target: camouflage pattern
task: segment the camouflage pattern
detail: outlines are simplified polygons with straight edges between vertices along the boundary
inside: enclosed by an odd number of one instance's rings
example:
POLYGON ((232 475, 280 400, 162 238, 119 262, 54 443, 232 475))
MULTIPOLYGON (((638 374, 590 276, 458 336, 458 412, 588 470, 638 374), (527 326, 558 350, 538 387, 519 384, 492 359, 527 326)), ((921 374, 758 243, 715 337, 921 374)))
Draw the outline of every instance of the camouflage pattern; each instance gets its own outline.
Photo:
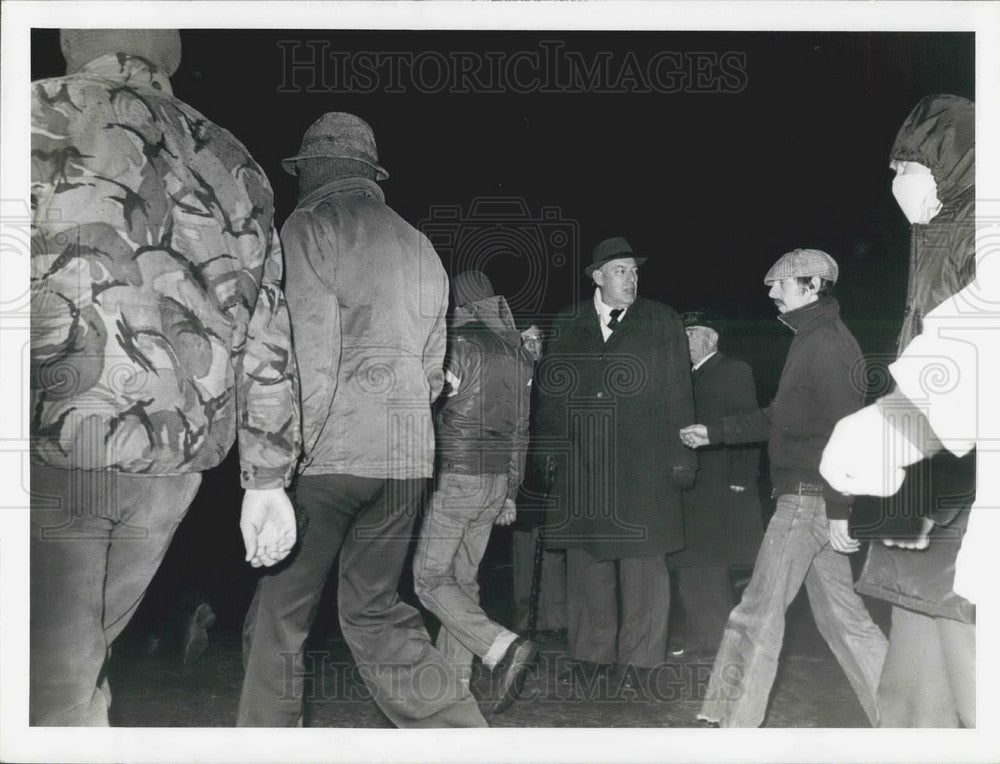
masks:
POLYGON ((111 54, 92 61, 76 74, 32 84, 31 419, 33 459, 55 467, 163 475, 203 471, 220 463, 239 433, 242 484, 249 488, 272 488, 288 482, 300 449, 298 384, 285 299, 281 290, 282 252, 273 223, 273 195, 263 171, 233 136, 172 96, 168 80, 142 58, 111 54))

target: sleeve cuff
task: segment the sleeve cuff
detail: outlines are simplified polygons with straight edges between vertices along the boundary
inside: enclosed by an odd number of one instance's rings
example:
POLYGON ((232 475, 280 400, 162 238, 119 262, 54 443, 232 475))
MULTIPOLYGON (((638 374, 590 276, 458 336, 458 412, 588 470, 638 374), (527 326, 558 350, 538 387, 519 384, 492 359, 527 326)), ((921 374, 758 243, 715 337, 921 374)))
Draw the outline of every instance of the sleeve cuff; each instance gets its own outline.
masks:
POLYGON ((259 490, 279 488, 286 488, 290 483, 294 467, 284 468, 265 467, 251 468, 242 468, 240 475, 241 487, 245 490, 259 490))
POLYGON ((706 425, 707 434, 710 444, 715 444, 725 442, 725 430, 722 422, 714 422, 706 425))
POLYGON ((843 520, 850 519, 851 515, 851 505, 842 500, 834 501, 827 499, 825 505, 827 518, 830 520, 839 519, 843 520))

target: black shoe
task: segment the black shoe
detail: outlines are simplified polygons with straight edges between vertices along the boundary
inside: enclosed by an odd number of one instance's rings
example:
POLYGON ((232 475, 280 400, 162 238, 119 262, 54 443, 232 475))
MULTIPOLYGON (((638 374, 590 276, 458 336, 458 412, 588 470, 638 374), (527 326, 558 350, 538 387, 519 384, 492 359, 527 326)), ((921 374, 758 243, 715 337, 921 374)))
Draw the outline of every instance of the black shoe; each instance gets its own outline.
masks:
POLYGON ((668 649, 668 654, 673 657, 679 657, 684 656, 687 651, 683 643, 679 641, 676 641, 671 643, 668 649))
POLYGON ((210 605, 206 602, 202 602, 195 609, 186 623, 182 646, 182 665, 187 666, 192 664, 204 654, 208 646, 208 628, 214 625, 216 617, 210 605))
POLYGON ((720 728, 720 723, 717 721, 712 721, 705 718, 699 717, 697 720, 697 726, 704 728, 720 728))
POLYGON ((627 664, 620 667, 618 673, 619 680, 618 689, 636 692, 643 691, 649 687, 653 669, 627 664))
POLYGON ((559 684, 566 686, 574 686, 578 678, 588 682, 593 682, 600 674, 611 675, 614 665, 610 663, 599 663, 583 660, 574 660, 566 665, 557 675, 556 679, 559 684))
POLYGON ((535 635, 535 641, 541 644, 558 644, 567 642, 567 630, 563 628, 561 629, 548 629, 538 631, 535 635))
POLYGON ((519 637, 511 643, 498 667, 503 667, 503 673, 500 680, 499 697, 492 710, 494 714, 502 713, 515 701, 522 687, 525 675, 531 667, 538 649, 537 645, 523 637, 519 637))

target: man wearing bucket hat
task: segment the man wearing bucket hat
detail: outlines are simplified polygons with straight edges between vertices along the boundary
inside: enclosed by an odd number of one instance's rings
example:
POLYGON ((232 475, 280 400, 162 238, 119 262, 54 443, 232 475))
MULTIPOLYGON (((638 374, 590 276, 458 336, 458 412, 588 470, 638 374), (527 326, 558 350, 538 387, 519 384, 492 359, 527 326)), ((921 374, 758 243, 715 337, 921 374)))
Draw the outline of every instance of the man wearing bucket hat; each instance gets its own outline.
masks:
POLYGON ((551 547, 567 549, 567 605, 569 650, 575 662, 562 679, 590 681, 619 664, 622 684, 645 683, 665 660, 670 594, 665 554, 684 545, 680 492, 693 483, 696 457, 676 439, 678 429, 694 420, 686 333, 676 312, 668 306, 638 296, 638 268, 644 261, 621 236, 599 242, 586 272, 596 284, 593 296, 561 313, 554 323, 549 351, 543 356, 537 377, 539 386, 537 461, 553 460, 557 468, 545 522, 546 541, 551 547))
POLYGON ((796 249, 781 256, 763 279, 781 315, 779 319, 794 332, 776 395, 769 407, 682 429, 679 436, 691 448, 719 443, 734 444, 767 441, 773 497, 777 499, 750 582, 739 604, 729 616, 698 719, 711 726, 755 727, 763 721, 782 646, 786 609, 804 582, 817 626, 839 661, 873 726, 879 721, 875 695, 888 643, 854 590, 851 567, 846 554, 856 551, 860 544, 847 533, 851 500, 831 488, 818 472, 822 452, 837 420, 862 406, 865 392, 856 381, 865 377, 860 346, 839 317, 839 306, 831 292, 840 272, 833 257, 818 249, 796 249))
POLYGON ((170 77, 180 64, 181 40, 177 29, 63 29, 59 34, 68 74, 32 84, 31 371, 30 724, 46 726, 107 726, 110 692, 104 665, 112 645, 133 617, 199 487, 202 473, 220 465, 238 436, 241 486, 245 489, 240 524, 250 564, 274 566, 292 550, 296 535, 294 512, 285 491, 300 450, 297 378, 286 305, 281 288, 282 252, 273 223, 273 194, 263 170, 233 136, 172 95, 170 77))
POLYGON ((277 574, 260 579, 244 625, 244 679, 236 723, 242 726, 291 726, 302 722, 305 673, 303 647, 332 564, 339 554, 338 611, 341 629, 376 704, 399 727, 486 726, 475 700, 428 637, 420 612, 401 600, 397 591, 413 529, 433 467, 435 442, 430 407, 442 389, 448 278, 431 243, 389 207, 377 182, 389 176, 379 164, 372 127, 353 114, 330 112, 321 117, 305 133, 299 153, 282 163, 299 181, 299 203, 281 230, 288 264, 286 285, 294 342, 299 351, 303 417, 303 458, 297 474, 296 499, 309 521, 300 544, 277 574), (437 688, 423 685, 433 677, 437 688))

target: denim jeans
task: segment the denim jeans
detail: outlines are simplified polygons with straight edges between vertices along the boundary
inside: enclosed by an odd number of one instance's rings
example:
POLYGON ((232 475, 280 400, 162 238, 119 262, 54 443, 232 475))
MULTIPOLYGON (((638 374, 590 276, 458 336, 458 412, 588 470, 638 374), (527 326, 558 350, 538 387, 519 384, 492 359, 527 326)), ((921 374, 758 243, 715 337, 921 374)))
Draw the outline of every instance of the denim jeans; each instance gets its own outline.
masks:
POLYGON ((306 698, 324 688, 324 676, 313 676, 304 659, 304 647, 331 568, 339 553, 338 611, 341 629, 359 671, 379 708, 398 727, 487 727, 476 701, 432 644, 419 611, 402 600, 397 591, 416 516, 422 504, 426 481, 379 479, 337 474, 303 475, 298 480, 297 500, 310 517, 300 544, 287 562, 261 576, 244 623, 243 650, 245 673, 237 715, 237 726, 301 726, 306 698))
POLYGON ((133 616, 200 484, 201 475, 151 476, 102 471, 66 470, 32 464, 31 468, 30 615, 30 667, 29 724, 41 726, 107 726, 110 692, 103 670, 112 643, 133 616))
POLYGON ((719 722, 722 727, 757 727, 763 722, 777 667, 785 630, 785 612, 804 581, 810 604, 818 629, 838 660, 872 725, 878 726, 876 693, 887 649, 887 640, 873 621, 853 587, 853 577, 848 558, 830 547, 824 499, 820 496, 787 494, 778 497, 776 509, 765 534, 750 582, 739 605, 731 612, 715 662, 699 718, 719 722))
POLYGON ((445 471, 440 477, 420 534, 414 561, 414 587, 421 601, 442 623, 435 645, 468 684, 473 654, 479 656, 486 667, 492 669, 516 635, 488 618, 479 603, 478 570, 495 521, 503 508, 507 492, 507 474, 468 475, 445 471))

